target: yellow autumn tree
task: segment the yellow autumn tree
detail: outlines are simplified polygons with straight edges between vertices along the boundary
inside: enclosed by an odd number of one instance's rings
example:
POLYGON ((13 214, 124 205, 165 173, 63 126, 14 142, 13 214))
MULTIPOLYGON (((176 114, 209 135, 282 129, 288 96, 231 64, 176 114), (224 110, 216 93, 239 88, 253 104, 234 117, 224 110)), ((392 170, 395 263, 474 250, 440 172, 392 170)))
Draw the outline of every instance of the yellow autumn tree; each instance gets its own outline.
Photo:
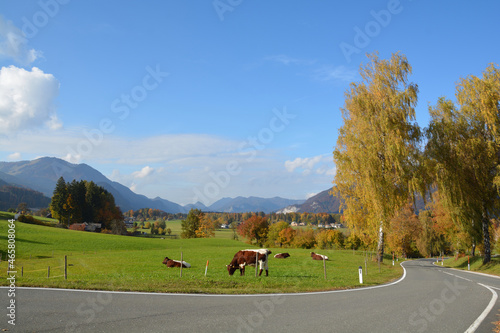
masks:
POLYGON ((368 55, 369 63, 361 67, 360 71, 363 81, 352 84, 346 93, 344 106, 341 110, 344 123, 340 129, 336 146, 333 155, 337 170, 334 181, 333 193, 341 198, 343 213, 350 228, 365 240, 377 238, 377 259, 383 261, 384 245, 384 235, 391 219, 408 201, 414 194, 419 183, 415 177, 420 155, 418 150, 421 139, 421 130, 415 122, 415 108, 417 101, 418 86, 407 79, 412 70, 406 57, 399 53, 393 54, 389 60, 380 59, 376 53, 368 55))

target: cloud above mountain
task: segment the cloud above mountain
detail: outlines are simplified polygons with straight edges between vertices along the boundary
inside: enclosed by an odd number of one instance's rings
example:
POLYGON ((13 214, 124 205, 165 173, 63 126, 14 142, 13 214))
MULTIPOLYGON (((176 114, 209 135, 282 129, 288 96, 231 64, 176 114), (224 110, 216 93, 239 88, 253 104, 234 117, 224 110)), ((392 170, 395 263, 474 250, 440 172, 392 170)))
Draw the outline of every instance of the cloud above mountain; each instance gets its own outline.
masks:
POLYGON ((55 100, 59 92, 59 81, 51 74, 47 74, 34 66, 31 70, 27 70, 13 66, 0 68, 0 132, 4 134, 17 132, 21 130, 34 128, 45 127, 53 130, 61 128, 62 124, 57 116, 55 100))
POLYGON ((11 59, 22 65, 29 65, 42 56, 42 52, 28 47, 28 41, 21 29, 17 28, 11 21, 6 20, 0 15, 0 57, 11 59))

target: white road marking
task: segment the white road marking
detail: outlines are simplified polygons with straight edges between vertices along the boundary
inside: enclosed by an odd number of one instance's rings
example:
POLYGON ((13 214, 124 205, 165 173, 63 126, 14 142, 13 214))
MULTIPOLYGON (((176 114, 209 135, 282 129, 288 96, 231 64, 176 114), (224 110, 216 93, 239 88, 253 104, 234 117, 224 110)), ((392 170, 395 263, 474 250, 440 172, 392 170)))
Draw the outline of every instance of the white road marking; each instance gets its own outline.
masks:
POLYGON ((442 271, 444 273, 458 278, 471 282, 475 282, 471 280, 454 274, 448 272, 442 271))
POLYGON ((480 283, 477 283, 480 285, 486 288, 491 291, 493 295, 488 305, 482 313, 467 330, 465 333, 472 333, 476 331, 476 330, 480 325, 495 305, 498 297, 497 293, 492 289, 490 287, 480 283))
MULTIPOLYGON (((474 333, 484 320, 496 304, 498 297, 498 295, 494 289, 500 290, 500 288, 485 285, 466 278, 460 276, 455 274, 440 270, 441 272, 470 282, 475 283, 485 288, 486 288, 492 292, 492 297, 488 305, 485 309, 481 314, 465 332, 466 333, 474 333)), ((463 272, 474 273, 480 275, 491 277, 497 277, 491 275, 480 273, 467 271, 457 270, 463 272)))

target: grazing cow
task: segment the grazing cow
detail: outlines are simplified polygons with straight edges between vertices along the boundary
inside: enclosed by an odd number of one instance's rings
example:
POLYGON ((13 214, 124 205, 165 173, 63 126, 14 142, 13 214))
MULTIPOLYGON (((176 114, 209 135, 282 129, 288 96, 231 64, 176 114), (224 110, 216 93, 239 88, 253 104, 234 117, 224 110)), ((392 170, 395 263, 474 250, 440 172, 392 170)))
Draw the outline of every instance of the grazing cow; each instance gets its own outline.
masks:
POLYGON ((328 256, 314 253, 315 252, 311 252, 311 256, 313 260, 329 260, 328 256))
POLYGON ((289 253, 279 253, 275 255, 274 258, 279 258, 284 259, 288 257, 290 257, 289 253))
MULTIPOLYGON (((169 259, 168 257, 165 257, 164 261, 163 259, 163 264, 164 264, 168 267, 181 267, 181 261, 169 259)), ((190 264, 184 261, 182 261, 182 267, 185 268, 190 268, 191 266, 190 264)))
POLYGON ((248 249, 238 251, 234 256, 231 262, 227 267, 229 275, 233 275, 237 268, 240 270, 240 276, 244 275, 246 265, 252 266, 256 266, 256 258, 258 255, 257 261, 259 264, 260 271, 259 276, 260 276, 265 268, 266 276, 268 276, 268 255, 271 254, 271 251, 266 249, 248 249))

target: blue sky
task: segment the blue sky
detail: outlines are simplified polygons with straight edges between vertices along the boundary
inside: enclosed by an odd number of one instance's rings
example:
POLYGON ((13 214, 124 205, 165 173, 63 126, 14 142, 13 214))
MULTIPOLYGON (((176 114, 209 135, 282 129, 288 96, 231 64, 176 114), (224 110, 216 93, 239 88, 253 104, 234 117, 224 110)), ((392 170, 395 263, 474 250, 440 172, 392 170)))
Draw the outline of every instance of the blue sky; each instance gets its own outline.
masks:
POLYGON ((253 196, 302 199, 330 187, 335 174, 332 153, 342 121, 340 109, 350 82, 360 80, 359 65, 366 62, 366 53, 378 51, 381 59, 399 51, 406 55, 413 68, 411 80, 420 86, 416 120, 422 128, 428 125, 428 104, 434 105, 440 96, 454 97, 455 82, 469 74, 480 75, 489 63, 500 63, 498 2, 430 1, 273 1, 218 0, 193 3, 185 1, 96 1, 62 0, 14 1, 0 0, 0 161, 27 160, 42 156, 55 156, 76 163, 87 163, 109 177, 148 197, 160 197, 182 204, 198 201, 209 204, 222 197, 253 196))

